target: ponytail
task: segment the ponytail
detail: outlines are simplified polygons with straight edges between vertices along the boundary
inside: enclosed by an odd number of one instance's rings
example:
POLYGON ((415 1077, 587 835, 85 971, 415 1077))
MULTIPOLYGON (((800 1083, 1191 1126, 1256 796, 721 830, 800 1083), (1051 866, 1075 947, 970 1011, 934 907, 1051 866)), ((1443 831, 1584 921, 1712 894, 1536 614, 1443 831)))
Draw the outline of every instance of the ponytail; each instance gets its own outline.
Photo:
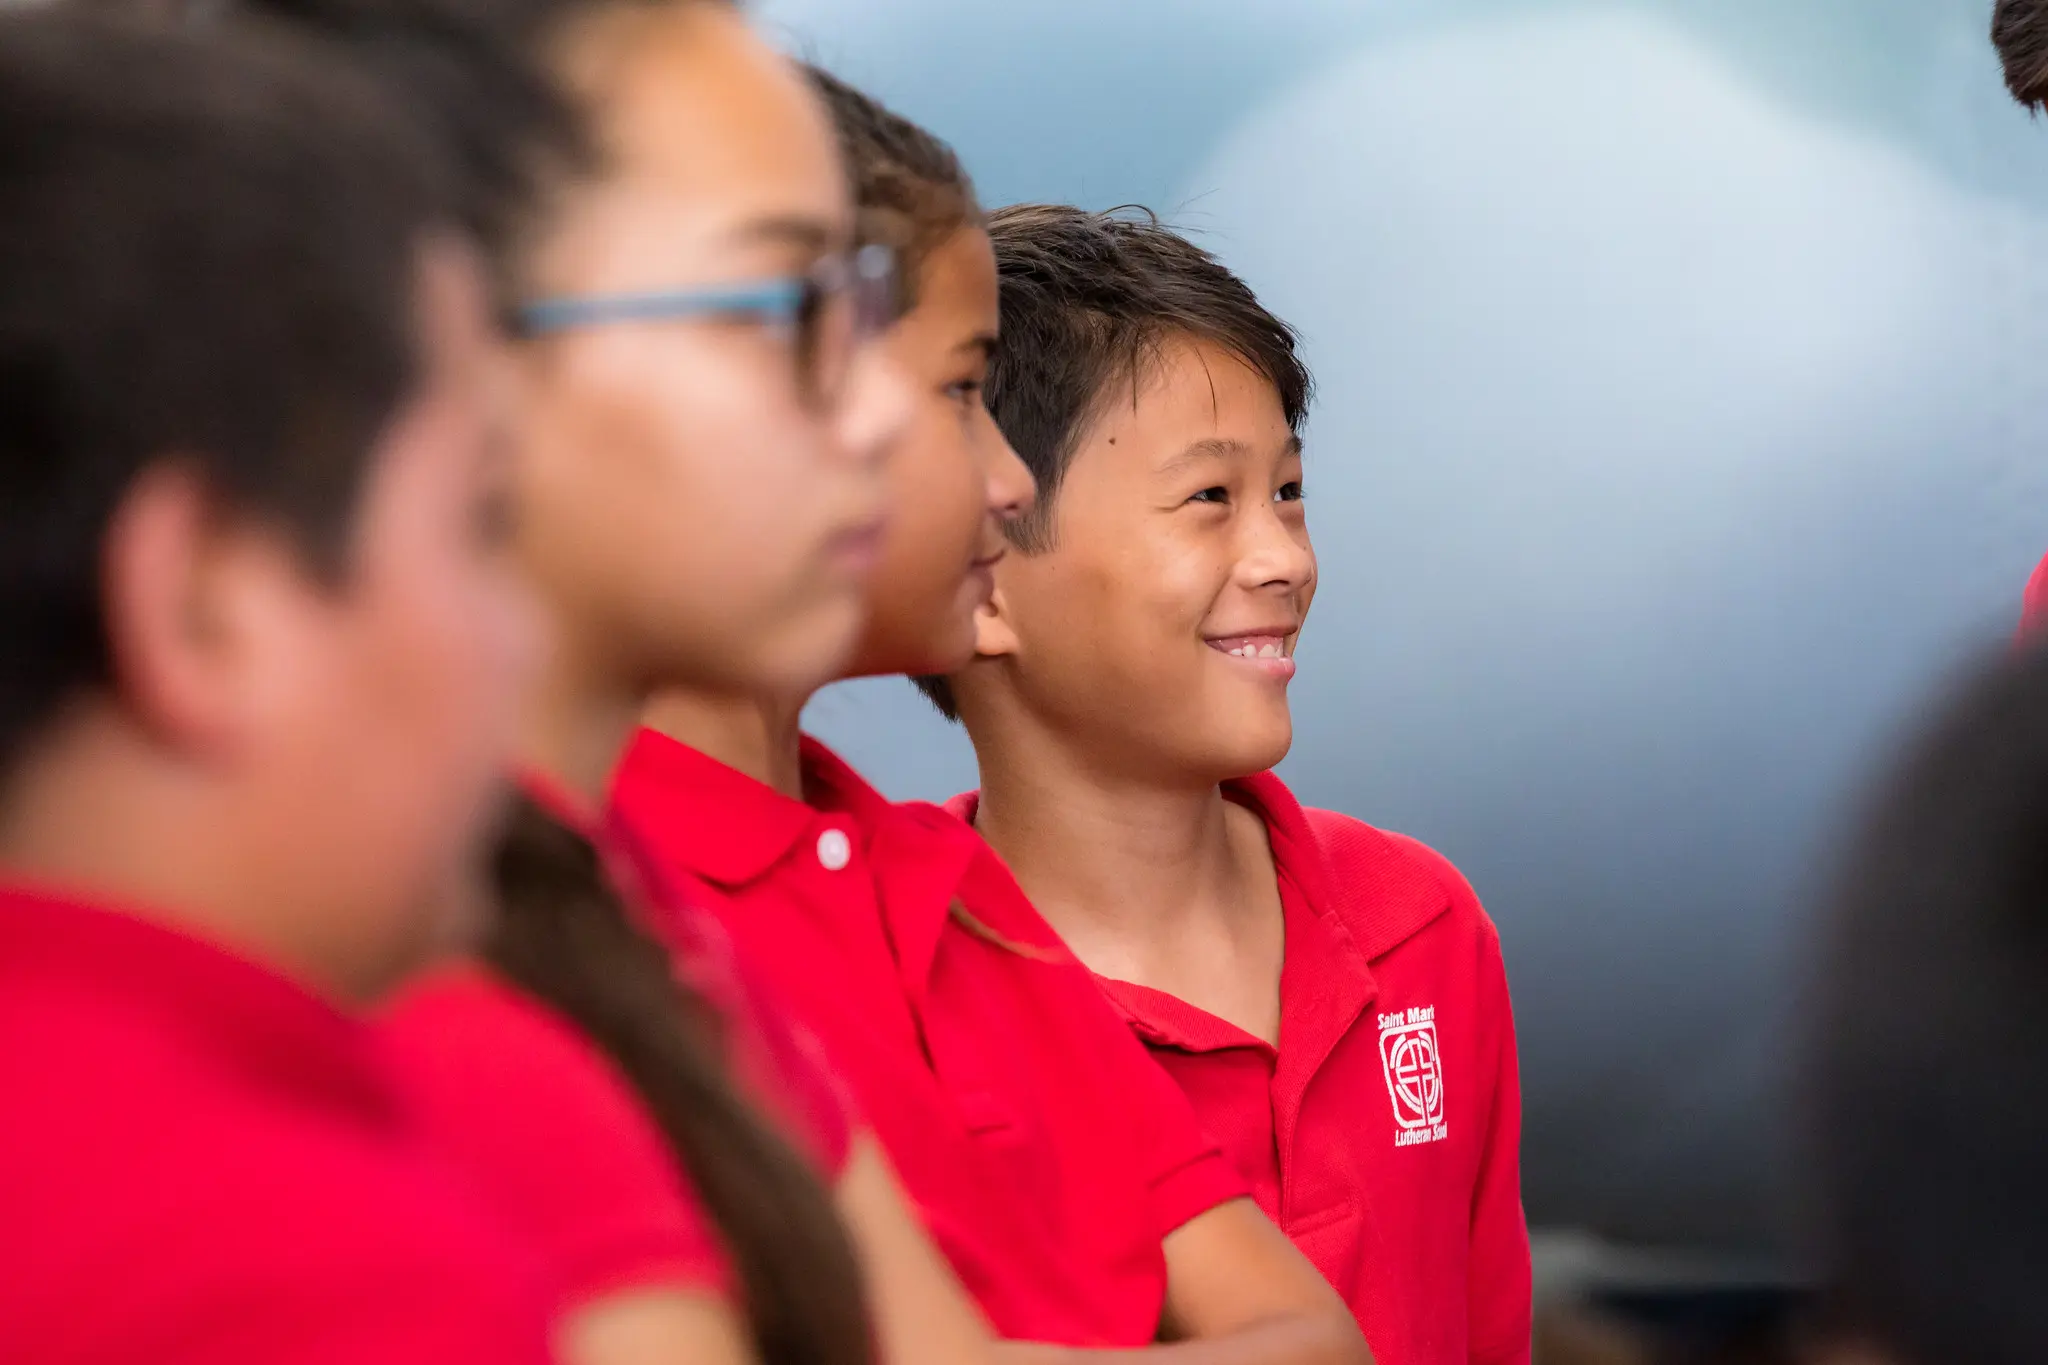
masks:
POLYGON ((762 1365, 875 1365, 860 1267, 822 1182, 789 1143, 757 1117, 735 1088, 725 1063, 722 1022, 702 998, 678 980, 665 947, 635 925, 592 843, 522 796, 497 851, 494 868, 500 913, 484 953, 497 972, 567 1017, 621 1069, 662 1131, 721 1234, 743 1289, 743 1308, 762 1365))

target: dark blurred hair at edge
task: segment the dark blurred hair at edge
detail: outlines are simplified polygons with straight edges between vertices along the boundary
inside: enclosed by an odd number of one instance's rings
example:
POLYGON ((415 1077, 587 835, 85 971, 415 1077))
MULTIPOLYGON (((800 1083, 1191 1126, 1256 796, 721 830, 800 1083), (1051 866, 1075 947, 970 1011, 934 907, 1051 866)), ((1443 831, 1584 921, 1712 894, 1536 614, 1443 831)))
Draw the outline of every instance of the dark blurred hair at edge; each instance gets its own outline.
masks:
MULTIPOLYGON (((644 929, 611 883, 589 841, 527 800, 519 803, 494 861, 500 908, 483 954, 507 979, 560 1012, 605 1052, 645 1102, 721 1234, 742 1286, 738 1297, 762 1365, 869 1365, 874 1351, 859 1263, 819 1175, 740 1093, 729 1069, 720 1017, 677 976, 667 951, 644 929)), ((341 45, 431 132, 456 168, 464 220, 487 249, 505 308, 519 301, 520 257, 580 175, 603 175, 586 111, 559 84, 549 66, 552 45, 577 23, 619 8, 731 6, 726 0, 231 0, 227 12, 285 20, 341 45)))
POLYGON ((906 294, 905 305, 914 305, 919 277, 928 255, 960 229, 980 223, 981 212, 971 180, 954 150, 935 135, 815 64, 802 69, 830 114, 865 235, 887 242, 898 251, 906 294))
POLYGON ((2048 0, 1999 0, 1993 11, 1990 29, 1991 39, 2000 56, 2007 88, 2017 101, 2037 112, 2048 107, 2048 0))
POLYGON ((517 301, 516 260, 546 192, 568 175, 592 166, 593 150, 577 110, 529 53, 539 50, 550 27, 589 7, 566 0, 196 0, 69 0, 79 7, 149 16, 197 32, 212 32, 249 22, 281 22, 343 43, 359 66, 435 136, 452 174, 459 220, 485 253, 501 308, 517 301))
POLYGON ((2048 1189, 2038 1177, 2048 1142, 2048 653, 2036 648, 1986 665, 1946 699, 1878 789, 1858 828, 1829 898, 1809 995, 1800 1082, 1812 1250, 1823 1275, 1830 1330, 1901 1365, 2034 1365, 2048 1358, 2048 1299, 2040 1280, 2048 1259, 2048 1189))
MULTIPOLYGON (((1000 279, 1001 338, 989 372, 986 401, 1001 431, 1034 476, 1038 500, 1031 514, 1005 528, 1010 540, 1024 554, 1052 549, 1057 502, 1067 467, 1110 392, 1139 387, 1173 341, 1207 341, 1236 356, 1274 387, 1286 421, 1300 435, 1313 397, 1313 378, 1299 355, 1294 330, 1263 306, 1250 288, 1212 255, 1139 206, 1096 212, 1065 205, 1021 204, 994 210, 987 219, 1000 279)), ((952 688, 945 678, 920 678, 917 686, 947 719, 959 719, 952 688)))
POLYGON ((299 42, 206 41, 120 16, 68 9, 0 10, 0 394, 0 776, 4 780, 73 699, 115 682, 101 595, 103 538, 144 472, 174 460, 210 484, 224 514, 271 521, 296 541, 312 571, 336 582, 346 577, 356 509, 383 431, 419 381, 417 287, 421 248, 435 231, 456 237, 451 200, 428 143, 387 108, 374 86, 299 42), (314 202, 347 202, 348 214, 306 212, 314 202))

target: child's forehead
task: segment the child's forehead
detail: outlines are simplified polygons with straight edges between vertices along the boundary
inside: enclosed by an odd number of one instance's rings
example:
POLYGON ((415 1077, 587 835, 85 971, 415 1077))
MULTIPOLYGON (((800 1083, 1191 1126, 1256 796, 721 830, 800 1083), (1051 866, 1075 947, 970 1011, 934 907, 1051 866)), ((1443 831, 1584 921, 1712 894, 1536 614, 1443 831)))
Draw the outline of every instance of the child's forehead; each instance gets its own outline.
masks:
POLYGON ((1182 464, 1191 456, 1219 457, 1299 451, 1299 444, 1286 418, 1278 387, 1246 360, 1220 344, 1197 338, 1173 337, 1144 348, 1107 378, 1074 444, 1077 463, 1091 451, 1122 460, 1182 464))

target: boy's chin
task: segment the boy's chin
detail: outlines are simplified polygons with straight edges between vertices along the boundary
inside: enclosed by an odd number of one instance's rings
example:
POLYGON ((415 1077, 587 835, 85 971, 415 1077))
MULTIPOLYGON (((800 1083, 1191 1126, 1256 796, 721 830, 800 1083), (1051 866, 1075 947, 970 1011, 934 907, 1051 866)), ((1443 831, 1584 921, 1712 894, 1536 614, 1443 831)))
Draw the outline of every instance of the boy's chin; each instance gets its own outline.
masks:
POLYGON ((1284 711, 1276 717, 1257 719, 1240 715, 1207 731, 1200 760, 1203 771, 1213 774, 1213 780, 1219 782, 1252 776, 1275 767, 1287 756, 1292 744, 1291 719, 1284 711))

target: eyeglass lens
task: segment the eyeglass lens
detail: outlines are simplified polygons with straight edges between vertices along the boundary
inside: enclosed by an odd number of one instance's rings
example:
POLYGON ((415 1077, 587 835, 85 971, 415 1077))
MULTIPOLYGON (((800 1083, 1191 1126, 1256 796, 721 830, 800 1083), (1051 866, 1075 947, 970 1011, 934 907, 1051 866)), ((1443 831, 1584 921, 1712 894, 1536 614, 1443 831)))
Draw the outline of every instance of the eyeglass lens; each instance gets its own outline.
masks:
POLYGON ((814 401, 825 402, 838 397, 857 346, 883 333, 900 318, 903 308, 896 255, 889 247, 871 243, 847 258, 836 257, 823 263, 806 283, 797 318, 797 363, 804 390, 814 401))

